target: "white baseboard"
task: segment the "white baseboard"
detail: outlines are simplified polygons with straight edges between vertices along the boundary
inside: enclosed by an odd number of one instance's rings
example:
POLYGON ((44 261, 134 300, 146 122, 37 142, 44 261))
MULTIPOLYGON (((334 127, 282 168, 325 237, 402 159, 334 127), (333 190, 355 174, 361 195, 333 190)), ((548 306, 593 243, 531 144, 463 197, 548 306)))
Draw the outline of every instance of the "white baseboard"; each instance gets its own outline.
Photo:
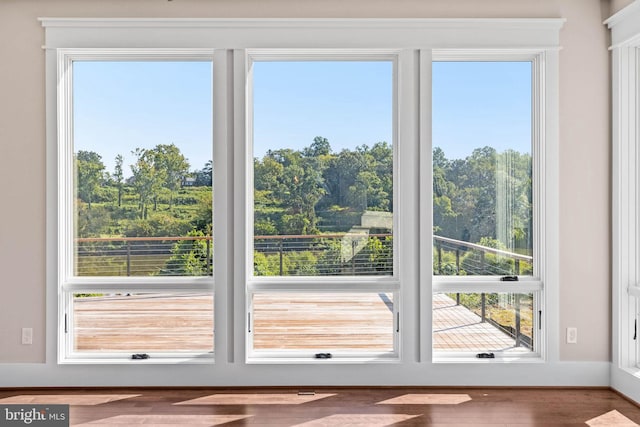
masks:
POLYGON ((630 370, 632 369, 621 369, 612 365, 611 370, 611 387, 628 398, 633 400, 638 404, 640 404, 640 369, 630 370))
MULTIPOLYGON (((546 363, 475 364, 418 363, 389 365, 381 364, 353 365, 267 365, 224 364, 206 365, 70 365, 44 364, 0 364, 0 387, 18 387, 167 386, 382 386, 574 386, 611 386, 611 364, 607 362, 550 362, 546 363)), ((627 384, 630 380, 622 378, 617 382, 620 392, 640 401, 640 392, 631 393, 627 384)))

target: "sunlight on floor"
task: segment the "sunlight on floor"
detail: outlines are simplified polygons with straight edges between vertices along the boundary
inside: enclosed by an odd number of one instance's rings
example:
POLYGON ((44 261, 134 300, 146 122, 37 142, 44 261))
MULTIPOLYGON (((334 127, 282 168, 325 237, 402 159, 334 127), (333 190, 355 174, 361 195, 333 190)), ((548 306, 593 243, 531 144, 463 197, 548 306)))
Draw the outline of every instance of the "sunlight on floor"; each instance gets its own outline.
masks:
POLYGON ((294 427, 311 427, 316 426, 320 427, 333 426, 368 427, 383 427, 388 426, 422 416, 420 415, 396 414, 337 414, 325 417, 293 426, 294 427))
POLYGON ((145 415, 121 415, 93 421, 81 424, 72 424, 77 427, 82 426, 101 427, 99 426, 122 425, 128 426, 135 425, 143 425, 147 427, 153 425, 172 426, 215 426, 246 419, 252 417, 252 415, 173 415, 169 414, 157 415, 147 414, 145 415))
POLYGON ((468 394, 405 394, 407 395, 400 396, 377 403, 378 405, 383 404, 388 404, 392 405, 396 404, 421 405, 457 405, 472 400, 468 394))
POLYGON ((590 426, 597 426, 620 427, 634 427, 639 425, 635 423, 631 420, 616 410, 613 410, 602 415, 587 421, 585 423, 590 426))
POLYGON ((5 398, 0 398, 0 404, 58 404, 81 405, 99 405, 111 402, 133 398, 140 396, 140 394, 47 394, 45 395, 25 395, 13 396, 5 398))
POLYGON ((215 394, 173 404, 175 405, 275 405, 284 404, 288 405, 297 404, 302 404, 334 396, 336 394, 326 393, 322 393, 311 395, 299 395, 296 393, 281 393, 277 394, 215 394))

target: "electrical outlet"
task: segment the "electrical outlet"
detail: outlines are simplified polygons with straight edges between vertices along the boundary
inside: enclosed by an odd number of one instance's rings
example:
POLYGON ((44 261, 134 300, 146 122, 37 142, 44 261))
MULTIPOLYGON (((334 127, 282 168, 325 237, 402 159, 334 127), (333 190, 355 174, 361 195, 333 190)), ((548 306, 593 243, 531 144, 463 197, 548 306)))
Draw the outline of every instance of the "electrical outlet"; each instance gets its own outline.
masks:
POLYGON ((566 331, 566 342, 570 344, 576 344, 577 342, 577 334, 578 332, 576 327, 568 327, 566 331))
POLYGON ((25 345, 29 345, 33 344, 33 329, 31 328, 22 328, 22 344, 25 345))

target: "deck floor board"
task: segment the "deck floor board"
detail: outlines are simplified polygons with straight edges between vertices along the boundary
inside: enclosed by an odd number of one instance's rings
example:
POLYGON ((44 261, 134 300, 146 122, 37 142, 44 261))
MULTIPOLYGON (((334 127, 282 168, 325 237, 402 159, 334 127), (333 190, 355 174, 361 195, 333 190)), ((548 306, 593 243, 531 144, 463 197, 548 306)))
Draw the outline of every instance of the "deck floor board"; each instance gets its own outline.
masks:
MULTIPOLYGON (((373 293, 335 294, 294 294, 258 294, 254 300, 254 345, 256 349, 358 350, 389 351, 393 348, 393 335, 394 321, 392 295, 373 293)), ((162 350, 171 351, 213 351, 213 296, 204 294, 173 295, 165 294, 119 295, 76 298, 74 304, 74 328, 76 335, 76 351, 118 351, 145 352, 162 350)), ((514 339, 488 323, 482 323, 477 315, 462 306, 456 306, 454 300, 443 294, 436 294, 433 300, 433 339, 435 351, 454 351, 464 349, 474 351, 494 351, 514 348, 514 339)))

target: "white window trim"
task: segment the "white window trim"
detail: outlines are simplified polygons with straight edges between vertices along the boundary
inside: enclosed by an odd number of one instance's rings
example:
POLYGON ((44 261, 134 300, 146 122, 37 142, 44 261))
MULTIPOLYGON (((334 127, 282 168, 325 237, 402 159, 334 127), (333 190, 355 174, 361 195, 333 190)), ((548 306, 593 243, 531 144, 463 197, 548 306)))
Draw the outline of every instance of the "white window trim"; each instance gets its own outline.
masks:
MULTIPOLYGON (((224 159, 215 172, 234 179, 228 182, 215 178, 217 202, 215 215, 216 231, 215 272, 216 364, 206 366, 172 365, 171 371, 156 365, 115 368, 106 365, 87 370, 79 366, 57 367, 58 302, 57 235, 55 226, 47 227, 47 364, 18 370, 0 368, 5 384, 62 385, 207 385, 443 385, 608 385, 601 364, 562 363, 558 360, 559 334, 557 262, 558 256, 557 172, 558 116, 558 63, 559 31, 565 22, 562 18, 540 19, 164 19, 40 18, 45 29, 47 138, 47 224, 57 224, 57 155, 56 48, 134 48, 146 49, 219 48, 214 55, 214 82, 228 89, 214 98, 214 140, 229 142, 214 145, 223 152, 216 159, 224 159), (411 65, 400 70, 400 92, 413 97, 413 112, 398 123, 399 132, 419 142, 419 147, 430 146, 430 104, 428 67, 418 76, 414 69, 429 61, 430 49, 485 49, 538 51, 546 53, 545 95, 546 136, 547 200, 552 201, 545 211, 547 238, 545 258, 547 269, 547 339, 549 346, 545 363, 527 364, 527 378, 520 377, 518 364, 483 364, 433 364, 431 360, 431 275, 425 276, 417 261, 412 267, 401 295, 403 336, 401 344, 402 359, 381 369, 375 364, 336 364, 321 370, 295 365, 246 365, 244 334, 246 298, 246 274, 244 261, 238 264, 246 252, 246 231, 236 218, 245 218, 248 200, 236 191, 245 185, 245 104, 234 101, 245 97, 244 74, 236 75, 245 65, 242 49, 267 49, 402 49, 411 65)), ((407 198, 407 209, 423 214, 432 197, 420 197, 419 188, 431 188, 430 177, 422 170, 407 198)), ((431 241, 419 240, 419 247, 401 246, 399 255, 420 253, 420 259, 431 251, 431 241)), ((429 151, 421 148, 398 159, 417 168, 429 151)), ((414 219, 398 226, 416 230, 422 224, 415 213, 414 219)))
POLYGON ((640 288, 640 217, 640 143, 640 2, 636 1, 604 22, 611 29, 612 39, 612 134, 612 361, 611 375, 613 388, 640 402, 640 340, 633 340, 634 324, 638 320, 640 288))

